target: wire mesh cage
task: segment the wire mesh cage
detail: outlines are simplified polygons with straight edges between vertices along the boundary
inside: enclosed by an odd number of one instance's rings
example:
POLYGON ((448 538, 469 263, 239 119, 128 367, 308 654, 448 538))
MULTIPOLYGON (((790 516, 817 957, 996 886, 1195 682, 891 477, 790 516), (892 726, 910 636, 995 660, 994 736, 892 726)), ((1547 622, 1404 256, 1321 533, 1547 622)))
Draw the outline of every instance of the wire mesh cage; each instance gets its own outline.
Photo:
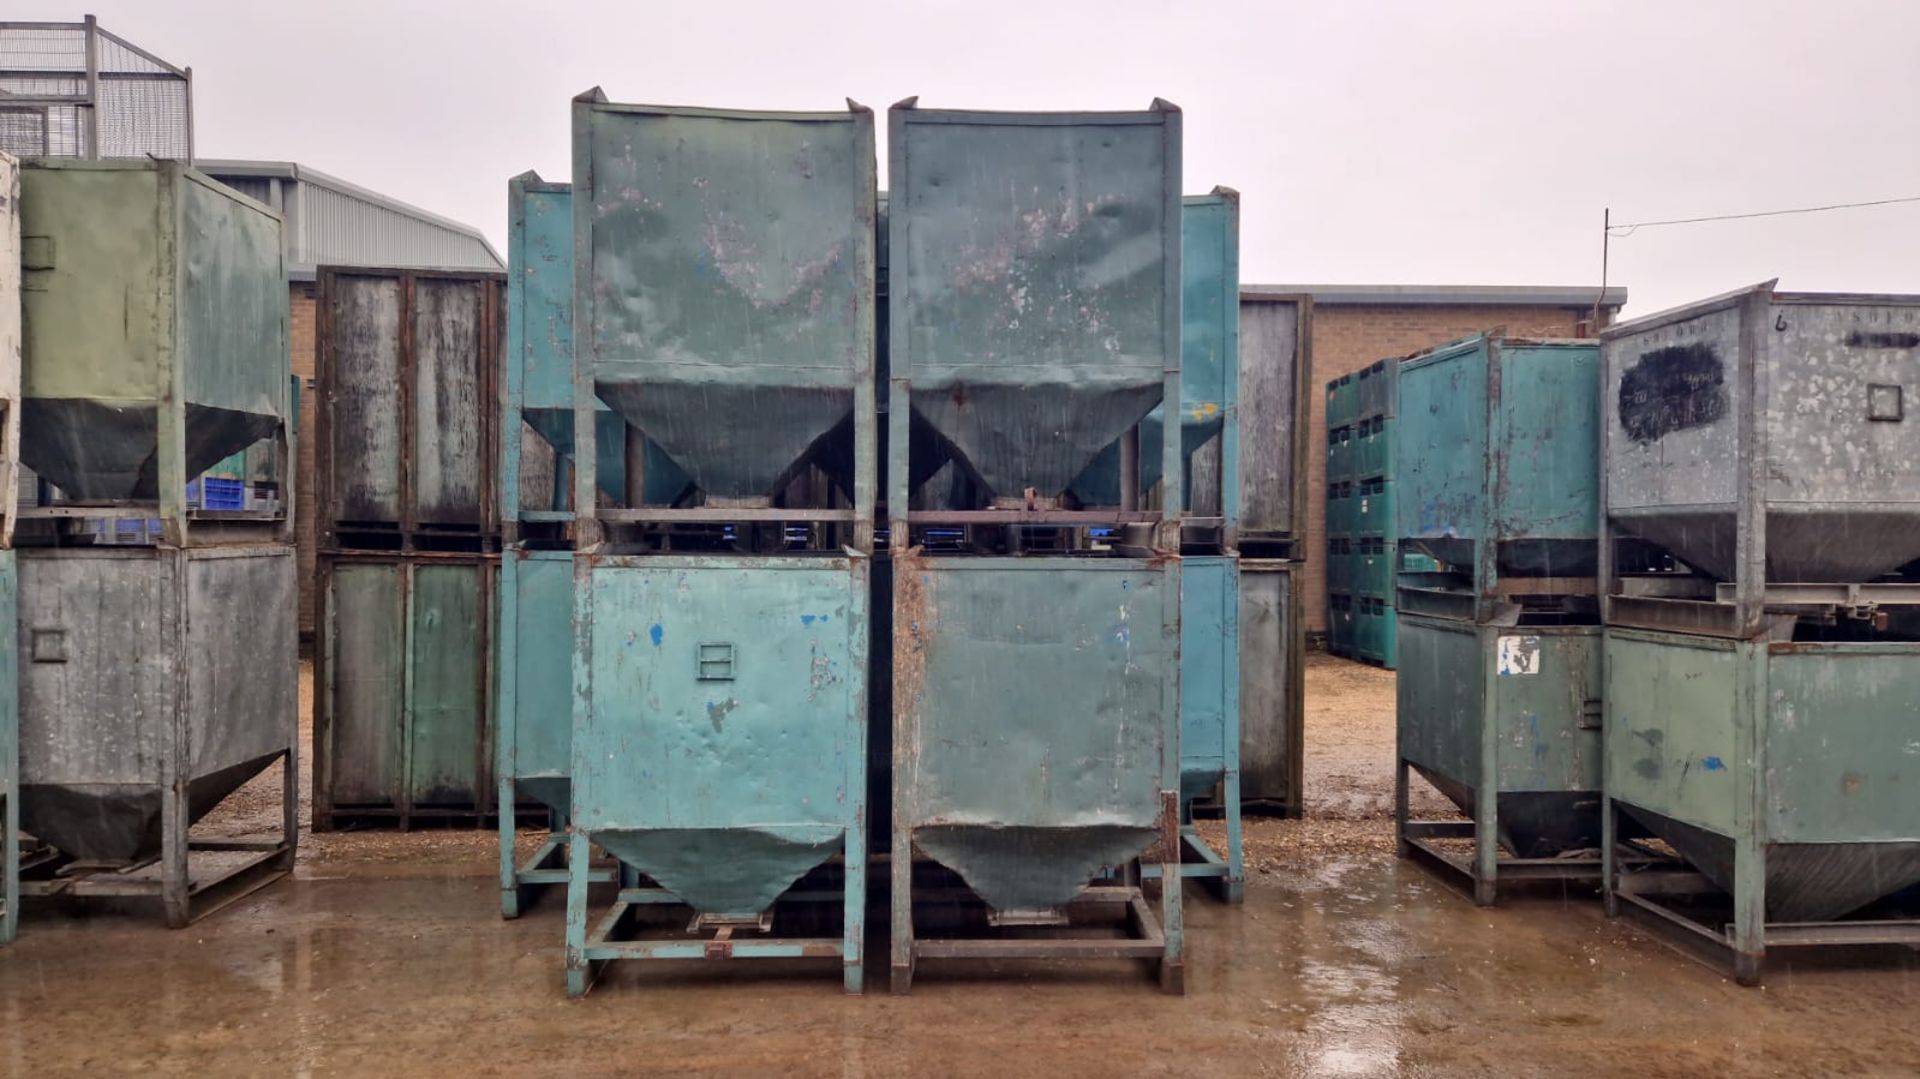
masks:
POLYGON ((191 69, 177 67, 102 29, 90 16, 81 23, 0 22, 0 151, 22 156, 97 158, 156 157, 192 161, 191 69))

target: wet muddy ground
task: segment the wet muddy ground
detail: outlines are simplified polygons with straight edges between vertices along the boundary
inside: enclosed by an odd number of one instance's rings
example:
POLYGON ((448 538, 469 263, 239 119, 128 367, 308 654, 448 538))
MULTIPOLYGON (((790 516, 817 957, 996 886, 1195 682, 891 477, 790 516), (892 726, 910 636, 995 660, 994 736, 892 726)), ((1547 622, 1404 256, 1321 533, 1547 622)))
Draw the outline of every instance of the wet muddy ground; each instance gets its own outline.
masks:
MULTIPOLYGON (((1608 921, 1590 896, 1550 889, 1484 912, 1392 854, 1389 829, 1392 675, 1317 656, 1308 671, 1309 820, 1250 823, 1246 903, 1233 909, 1188 886, 1188 995, 1163 996, 1143 966, 1004 963, 986 967, 924 962, 909 998, 886 995, 884 961, 871 962, 867 997, 845 997, 833 964, 613 967, 588 999, 570 1003, 562 991, 560 895, 514 923, 499 920, 491 833, 338 834, 306 838, 295 876, 179 933, 132 915, 31 911, 18 943, 0 953, 0 1076, 119 1071, 220 1074, 414 1074, 1013 1075, 1530 1076, 1911 1075, 1920 1070, 1920 954, 1902 948, 1792 955, 1770 965, 1765 989, 1745 989, 1624 922, 1608 921)), ((252 792, 223 813, 224 828, 242 828, 270 811, 252 792)))

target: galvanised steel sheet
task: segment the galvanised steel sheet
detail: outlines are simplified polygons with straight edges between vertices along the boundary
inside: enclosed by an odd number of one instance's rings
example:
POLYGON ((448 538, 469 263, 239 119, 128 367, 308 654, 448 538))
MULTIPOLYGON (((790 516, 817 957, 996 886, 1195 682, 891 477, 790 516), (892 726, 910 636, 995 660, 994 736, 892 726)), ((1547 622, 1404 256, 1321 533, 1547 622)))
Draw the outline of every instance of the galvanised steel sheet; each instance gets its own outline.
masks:
POLYGON ((175 161, 37 161, 22 167, 19 205, 25 321, 21 455, 28 465, 73 498, 160 500, 180 517, 186 482, 218 461, 280 431, 289 416, 288 301, 278 214, 175 161))
POLYGON ((1242 557, 1239 563, 1238 663, 1241 790, 1244 800, 1265 802, 1295 817, 1302 811, 1304 763, 1304 639, 1297 584, 1300 563, 1242 557))
POLYGON ((1160 402, 1181 341, 1180 113, 1164 102, 1143 113, 1004 113, 922 110, 908 104, 889 111, 892 379, 911 388, 912 422, 932 431, 993 498, 1056 497, 1106 448, 1160 402))
POLYGON ((121 863, 161 853, 166 791, 185 790, 190 823, 293 748, 296 731, 295 553, 290 546, 226 546, 214 548, 31 548, 19 552, 21 827, 78 859, 121 863))
POLYGON ((1055 909, 1070 903, 1100 869, 1126 863, 1175 830, 1180 740, 1180 561, 1176 559, 923 558, 896 552, 894 585, 895 825, 915 847, 955 871, 992 908, 1003 913, 1055 909))
POLYGON ((851 875, 865 866, 864 814, 869 568, 866 557, 580 556, 577 567, 572 819, 574 831, 606 849, 704 915, 748 918, 766 910, 803 874, 842 853, 851 875))
POLYGON ((1606 512, 1616 527, 1665 547, 1685 562, 1721 580, 1763 579, 1784 582, 1867 582, 1920 556, 1920 424, 1905 408, 1920 355, 1920 297, 1775 292, 1772 282, 1609 328, 1602 333, 1606 512), (1742 521, 1750 521, 1751 540, 1740 538, 1742 521))
MULTIPOLYGON (((596 91, 575 101, 573 218, 575 286, 578 369, 603 402, 646 435, 707 494, 709 500, 762 503, 807 461, 851 463, 856 389, 870 387, 874 336, 876 179, 872 112, 860 107, 837 113, 750 112, 612 104, 596 91)), ((862 481, 844 473, 838 477, 849 488, 862 481)))
MULTIPOLYGON (((572 457, 574 396, 572 291, 574 282, 571 184, 546 182, 531 171, 509 181, 509 273, 506 322, 507 342, 506 392, 510 417, 517 415, 564 457, 572 457)), ((596 422, 596 455, 600 490, 616 499, 625 497, 624 421, 601 404, 596 422)), ((669 504, 686 489, 689 480, 657 447, 647 447, 646 497, 649 504, 669 504)), ((520 450, 509 427, 501 447, 507 455, 501 481, 510 499, 520 490, 520 450)), ((556 490, 551 509, 564 509, 567 489, 556 490)), ((509 502, 508 512, 517 512, 518 502, 509 502)))
POLYGON ((1504 576, 1592 577, 1596 571, 1599 530, 1599 346, 1593 342, 1508 339, 1480 335, 1436 349, 1401 365, 1398 416, 1392 422, 1397 443, 1395 536, 1476 574, 1479 590, 1490 595, 1504 576))
POLYGON ((1397 754, 1470 816, 1485 811, 1476 796, 1490 788, 1497 796, 1492 808, 1501 845, 1520 858, 1546 858, 1599 847, 1601 764, 1601 630, 1592 626, 1496 627, 1398 612, 1397 754))

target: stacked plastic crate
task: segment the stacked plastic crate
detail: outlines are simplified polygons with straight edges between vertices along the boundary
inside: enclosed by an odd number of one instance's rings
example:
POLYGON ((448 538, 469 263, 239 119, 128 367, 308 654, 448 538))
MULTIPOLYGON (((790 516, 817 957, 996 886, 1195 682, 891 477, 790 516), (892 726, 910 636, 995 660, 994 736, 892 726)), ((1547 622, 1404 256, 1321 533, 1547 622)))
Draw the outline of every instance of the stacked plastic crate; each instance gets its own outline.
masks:
POLYGON ((1337 656, 1355 656, 1355 619, 1353 566, 1356 549, 1354 533, 1354 460, 1358 411, 1355 376, 1350 373, 1326 383, 1326 424, 1328 441, 1325 487, 1327 501, 1325 518, 1328 599, 1327 650, 1337 656))

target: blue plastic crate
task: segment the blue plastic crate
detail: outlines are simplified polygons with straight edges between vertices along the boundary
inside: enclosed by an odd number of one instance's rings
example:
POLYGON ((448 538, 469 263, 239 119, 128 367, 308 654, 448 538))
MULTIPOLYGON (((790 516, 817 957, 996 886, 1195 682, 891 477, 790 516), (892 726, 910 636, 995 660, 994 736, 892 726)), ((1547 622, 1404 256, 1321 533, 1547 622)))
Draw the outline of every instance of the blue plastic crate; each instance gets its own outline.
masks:
POLYGON ((187 489, 187 504, 206 510, 227 510, 238 511, 246 508, 246 483, 242 480, 211 476, 204 476, 189 483, 187 489))

